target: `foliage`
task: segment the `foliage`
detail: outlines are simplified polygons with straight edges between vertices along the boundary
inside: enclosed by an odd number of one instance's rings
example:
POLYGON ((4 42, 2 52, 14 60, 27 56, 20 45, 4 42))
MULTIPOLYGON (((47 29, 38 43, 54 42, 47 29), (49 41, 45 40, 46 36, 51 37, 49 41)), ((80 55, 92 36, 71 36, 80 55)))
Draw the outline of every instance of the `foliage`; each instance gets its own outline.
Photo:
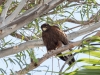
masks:
MULTIPOLYGON (((44 23, 48 23, 51 25, 56 25, 66 32, 68 34, 70 34, 77 31, 77 33, 81 31, 82 29, 89 28, 89 26, 93 26, 90 24, 96 24, 100 19, 100 10, 99 12, 100 4, 95 0, 57 0, 61 2, 51 6, 50 3, 55 2, 56 2, 56 0, 52 1, 53 0, 48 0, 50 1, 49 4, 47 0, 4 0, 0 0, 0 16, 1 14, 0 21, 0 50, 1 56, 0 54, 1 59, 0 63, 1 63, 6 67, 0 67, 0 75, 8 74, 8 73, 13 75, 14 73, 15 75, 16 71, 22 70, 25 68, 27 68, 30 63, 30 57, 35 63, 39 63, 38 59, 42 57, 46 52, 43 50, 42 52, 41 45, 42 44, 35 45, 34 47, 30 44, 31 45, 27 44, 26 46, 22 46, 24 44, 29 42, 35 40, 37 41, 41 39, 41 30, 40 26, 44 23), (50 5, 52 8, 53 9, 46 8, 41 12, 43 13, 39 13, 42 9, 43 6, 49 7, 50 5), (17 64, 17 68, 14 70, 12 67, 11 69, 12 64, 14 68, 17 64), (6 51, 10 50, 11 48, 11 53, 6 51), (42 4, 44 4, 40 7, 38 6, 42 4), (20 45, 21 47, 22 45, 21 50, 19 48, 20 45), (33 13, 32 14, 32 15, 29 14, 33 13), (23 2, 26 1, 25 3, 23 2), (19 11, 18 13, 16 12, 19 11), (26 47, 27 45, 27 49, 26 47)), ((83 33, 82 33, 74 38, 74 36, 73 35, 73 39, 69 38, 71 40, 76 42, 76 40, 75 38, 81 36, 77 41, 82 40, 82 44, 81 46, 77 46, 77 48, 72 48, 75 49, 71 52, 69 52, 69 54, 72 53, 76 53, 78 54, 80 53, 85 54, 90 56, 86 58, 81 58, 75 61, 77 62, 73 65, 73 66, 78 62, 81 62, 89 64, 81 66, 75 70, 68 73, 66 71, 73 67, 72 66, 68 67, 64 72, 61 72, 65 75, 100 75, 99 67, 100 65, 99 61, 100 57, 100 50, 99 46, 100 41, 100 37, 97 37, 92 35, 98 32, 95 28, 93 31, 93 33, 89 33, 92 31, 83 31, 86 32, 84 36, 83 33), (89 36, 94 36, 91 37, 89 36)), ((46 66, 43 66, 44 68, 46 67, 46 69, 42 69, 45 73, 45 75, 49 72, 53 73, 53 71, 49 71, 48 67, 45 63, 46 66)), ((29 72, 27 74, 31 75, 33 73, 29 72)), ((33 71, 37 72, 35 68, 34 69, 33 71)), ((57 75, 59 72, 58 70, 57 75)), ((45 49, 44 46, 43 49, 45 49)), ((68 53, 64 53, 67 54, 68 54, 68 53)), ((36 66, 39 67, 41 66, 36 66)))
POLYGON ((91 42, 86 42, 87 40, 84 41, 84 46, 81 50, 77 50, 77 52, 81 53, 81 52, 90 56, 87 58, 82 58, 76 61, 79 62, 83 62, 89 64, 87 65, 81 66, 81 67, 70 73, 66 73, 65 75, 99 75, 100 73, 99 69, 100 71, 100 55, 99 57, 100 53, 100 49, 99 46, 95 47, 96 44, 92 44, 95 42, 95 43, 99 43, 100 38, 98 37, 92 37, 87 39, 91 42))

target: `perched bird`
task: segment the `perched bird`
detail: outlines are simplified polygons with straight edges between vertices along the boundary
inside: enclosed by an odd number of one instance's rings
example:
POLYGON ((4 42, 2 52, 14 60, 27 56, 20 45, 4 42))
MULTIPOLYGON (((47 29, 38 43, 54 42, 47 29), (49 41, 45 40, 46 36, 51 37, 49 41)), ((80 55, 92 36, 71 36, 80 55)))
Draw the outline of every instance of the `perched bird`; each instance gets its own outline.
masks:
MULTIPOLYGON (((42 31, 42 37, 45 47, 46 45, 47 51, 55 50, 63 45, 67 45, 69 42, 67 38, 67 36, 62 30, 61 31, 59 27, 55 26, 50 26, 50 25, 45 23, 45 25, 44 23, 41 27, 42 31)), ((60 54, 56 54, 61 56, 58 57, 64 61, 67 61, 70 56, 72 56, 72 54, 65 56, 61 55, 63 53, 58 53, 60 54)), ((72 58, 71 61, 70 60, 68 64, 70 65, 74 62, 76 61, 74 60, 76 59, 72 58)))

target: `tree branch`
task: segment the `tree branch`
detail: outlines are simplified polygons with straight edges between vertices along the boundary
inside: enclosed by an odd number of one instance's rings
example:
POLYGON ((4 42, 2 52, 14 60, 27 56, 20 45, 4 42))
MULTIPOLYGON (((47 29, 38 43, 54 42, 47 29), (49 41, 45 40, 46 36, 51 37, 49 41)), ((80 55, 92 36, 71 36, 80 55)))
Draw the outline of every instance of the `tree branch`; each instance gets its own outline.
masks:
MULTIPOLYGON (((23 39, 21 38, 24 36, 23 40, 28 41, 34 39, 32 36, 26 36, 20 34, 16 32, 14 32, 10 35, 12 36, 19 39, 23 39)), ((66 32, 73 29, 77 28, 82 26, 83 25, 78 25, 80 26, 77 26, 70 28, 66 30, 62 30, 65 32, 66 32)), ((38 36, 41 36, 41 34, 38 34, 38 36)))
MULTIPOLYGON (((44 46, 43 43, 44 42, 40 39, 38 40, 28 41, 24 43, 17 45, 19 46, 13 47, 12 47, 5 49, 0 50, 0 58, 6 56, 18 53, 19 52, 26 50, 27 48, 31 48, 35 47, 44 46)), ((68 35, 68 39, 71 40, 77 37, 86 33, 91 32, 95 29, 99 27, 97 26, 100 26, 99 21, 97 24, 99 25, 93 25, 85 29, 83 29, 79 31, 73 32, 69 34, 68 35)), ((98 32, 98 34, 99 34, 99 33, 98 32)), ((96 33, 96 35, 97 35, 97 34, 96 33)))
POLYGON ((19 13, 24 6, 26 4, 27 0, 22 0, 17 7, 13 12, 13 13, 6 18, 5 23, 5 24, 9 24, 16 16, 18 16, 19 13))
MULTIPOLYGON (((10 35, 16 38, 21 39, 22 39, 23 35, 19 34, 15 32, 10 35)), ((32 40, 32 37, 24 36, 23 40, 27 41, 32 40)))
POLYGON ((28 66, 21 70, 17 72, 16 73, 16 74, 21 75, 23 75, 36 68, 42 63, 46 60, 54 55, 69 49, 74 47, 80 45, 81 41, 77 41, 77 42, 69 44, 69 45, 62 47, 56 50, 52 50, 51 52, 45 54, 42 58, 38 59, 38 63, 33 63, 35 62, 30 63, 28 66), (36 64, 37 64, 37 65, 36 66, 36 64))
POLYGON ((60 23, 69 22, 77 24, 86 25, 88 25, 94 22, 98 22, 100 19, 100 15, 99 17, 100 11, 100 9, 96 14, 91 16, 87 21, 79 21, 75 19, 70 18, 66 18, 54 21, 56 22, 54 23, 58 23, 59 22, 60 23))
POLYGON ((43 41, 41 40, 34 40, 32 41, 28 41, 24 43, 17 45, 19 46, 14 46, 6 49, 0 50, 0 58, 6 56, 18 53, 19 52, 23 51, 28 48, 39 47, 39 46, 43 46, 43 41))
POLYGON ((68 37, 69 40, 71 40, 77 37, 85 34, 91 32, 100 27, 100 22, 98 22, 93 24, 92 24, 88 27, 84 29, 79 30, 75 32, 70 33, 68 37))
POLYGON ((4 8, 1 14, 2 19, 3 17, 2 25, 0 27, 3 27, 5 25, 5 21, 4 23, 5 19, 6 15, 7 17, 7 12, 9 8, 9 7, 13 0, 9 0, 5 3, 4 8))
MULTIPOLYGON (((38 63, 32 62, 26 67, 25 68, 20 70, 16 72, 16 74, 21 75, 23 75, 36 68, 42 63, 46 60, 54 55, 69 49, 73 48, 73 47, 81 45, 82 40, 72 43, 69 43, 68 45, 61 47, 56 50, 51 50, 51 52, 45 54, 42 58, 38 58, 38 63)), ((73 58, 76 53, 74 54, 73 55, 73 56, 68 59, 69 60, 65 62, 65 63, 62 67, 60 71, 61 72, 65 64, 66 64, 73 58)), ((98 36, 96 34, 93 36, 98 36)), ((99 31, 97 34, 100 33, 99 31)))
POLYGON ((0 0, 0 5, 1 5, 7 0, 0 0))
POLYGON ((90 19, 86 21, 80 21, 70 18, 65 19, 67 18, 63 19, 61 19, 54 22, 56 23, 60 22, 59 23, 69 22, 77 24, 85 25, 95 22, 93 18, 93 20, 90 19))
POLYGON ((15 20, 11 23, 1 28, 0 27, 0 31, 1 35, 0 33, 0 39, 1 39, 10 34, 18 29, 22 28, 24 26, 32 21, 43 14, 54 8, 58 5, 64 1, 65 0, 53 0, 47 4, 39 5, 39 6, 34 8, 32 11, 27 14, 23 16, 19 19, 15 20), (13 28, 11 27, 14 26, 13 28))

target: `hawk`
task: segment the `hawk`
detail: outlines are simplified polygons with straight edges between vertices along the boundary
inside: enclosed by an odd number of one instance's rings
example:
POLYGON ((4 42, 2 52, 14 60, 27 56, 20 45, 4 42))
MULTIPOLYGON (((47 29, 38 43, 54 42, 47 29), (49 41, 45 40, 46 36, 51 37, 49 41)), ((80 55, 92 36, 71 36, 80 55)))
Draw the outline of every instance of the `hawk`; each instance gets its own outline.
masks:
MULTIPOLYGON (((60 28, 56 26, 50 26, 50 25, 45 23, 45 25, 44 23, 41 27, 42 31, 42 37, 45 47, 46 45, 47 51, 55 50, 63 45, 68 45, 69 41, 68 42, 67 35, 61 30, 60 29, 60 28)), ((56 54, 61 56, 58 57, 64 61, 67 61, 70 56, 72 56, 72 54, 65 56, 61 55, 63 53, 58 53, 60 54, 56 54)), ((71 65, 74 61, 75 63, 75 59, 73 57, 71 61, 69 61, 68 65, 71 65)))

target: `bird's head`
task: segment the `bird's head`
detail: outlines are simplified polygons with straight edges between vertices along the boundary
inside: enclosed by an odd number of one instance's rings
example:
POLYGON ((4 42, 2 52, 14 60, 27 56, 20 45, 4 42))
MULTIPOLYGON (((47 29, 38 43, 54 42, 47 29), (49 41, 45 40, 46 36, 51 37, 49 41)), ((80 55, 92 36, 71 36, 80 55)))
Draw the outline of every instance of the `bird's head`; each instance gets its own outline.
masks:
POLYGON ((42 31, 46 31, 50 29, 50 25, 48 24, 43 24, 41 27, 42 31))

